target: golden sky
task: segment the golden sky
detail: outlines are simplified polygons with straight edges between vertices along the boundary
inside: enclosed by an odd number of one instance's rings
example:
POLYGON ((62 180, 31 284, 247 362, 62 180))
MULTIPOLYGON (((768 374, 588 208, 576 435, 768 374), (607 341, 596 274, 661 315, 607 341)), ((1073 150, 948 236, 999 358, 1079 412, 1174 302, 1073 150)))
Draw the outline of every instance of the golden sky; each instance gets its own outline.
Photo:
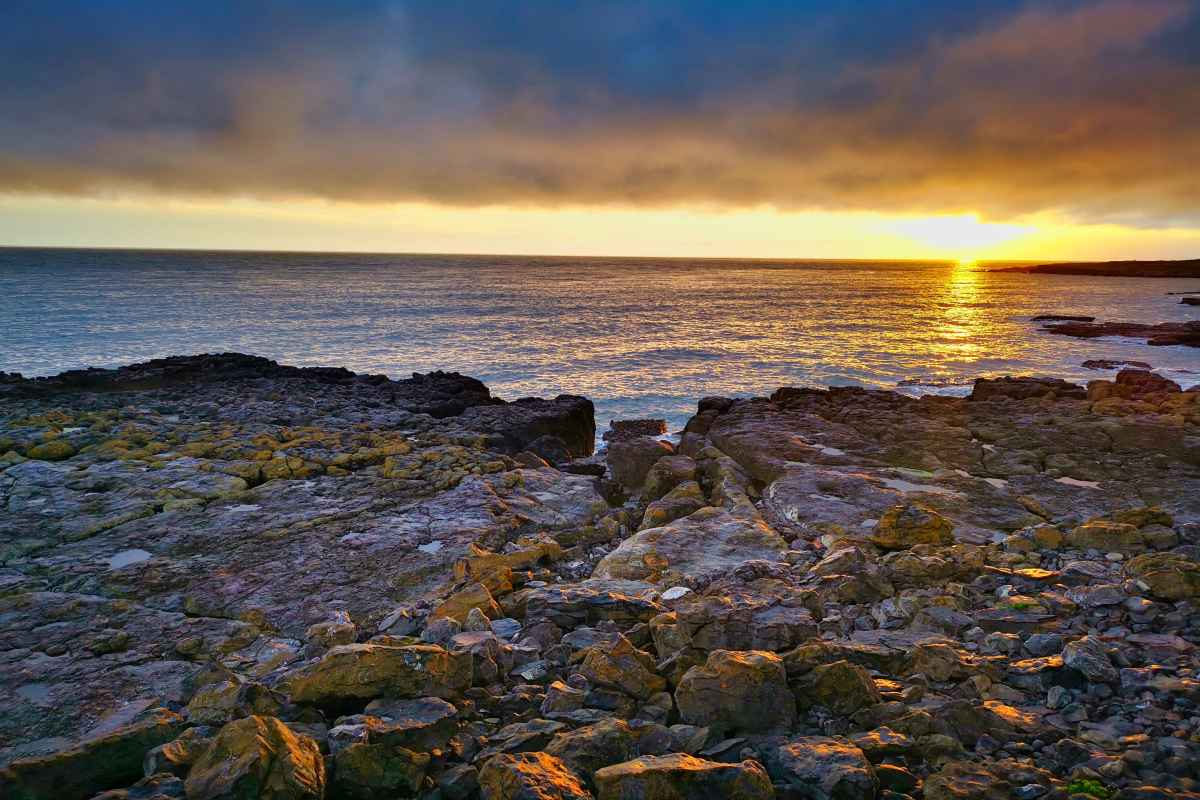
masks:
POLYGON ((1137 228, 1112 224, 1073 224, 1043 214, 1001 223, 983 221, 975 214, 920 215, 862 212, 788 212, 762 207, 740 210, 698 207, 660 208, 584 206, 552 209, 494 206, 471 208, 422 203, 360 204, 319 201, 266 202, 241 199, 184 200, 179 198, 0 196, 0 243, 22 245, 342 251, 793 258, 878 258, 960 260, 1011 260, 1139 258, 1187 258, 1200 253, 1200 230, 1184 228, 1137 228))
POLYGON ((63 0, 54 4, 15 0, 0 9, 0 244, 696 256, 1005 259, 1175 258, 1200 256, 1200 0, 952 0, 827 2, 823 0, 696 0, 551 2, 379 0, 242 3, 63 0))

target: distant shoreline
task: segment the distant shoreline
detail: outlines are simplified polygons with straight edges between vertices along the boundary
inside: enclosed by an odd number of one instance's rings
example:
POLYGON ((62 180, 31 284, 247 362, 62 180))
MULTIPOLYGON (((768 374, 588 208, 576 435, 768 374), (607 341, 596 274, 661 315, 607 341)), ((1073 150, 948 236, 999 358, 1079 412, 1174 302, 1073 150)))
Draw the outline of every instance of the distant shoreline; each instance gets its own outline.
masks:
POLYGON ((1010 267, 988 270, 994 272, 1019 272, 1031 274, 1082 275, 1117 277, 1174 278, 1200 278, 1200 259, 1185 260, 1139 261, 1135 260, 1094 262, 1049 263, 1028 266, 1010 267))

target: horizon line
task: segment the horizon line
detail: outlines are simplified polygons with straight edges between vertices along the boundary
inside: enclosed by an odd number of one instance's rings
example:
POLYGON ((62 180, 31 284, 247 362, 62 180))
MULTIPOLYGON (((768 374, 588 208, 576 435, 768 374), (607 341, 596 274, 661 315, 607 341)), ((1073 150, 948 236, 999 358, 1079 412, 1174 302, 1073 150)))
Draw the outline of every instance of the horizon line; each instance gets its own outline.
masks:
MULTIPOLYGON (((817 258, 800 256, 778 257, 748 256, 620 255, 555 253, 518 253, 496 252, 339 250, 265 249, 230 247, 166 247, 110 245, 46 245, 0 244, 0 250, 43 250, 188 253, 237 253, 302 255, 441 256, 513 258, 543 258, 628 260, 717 261, 751 261, 771 263, 805 262, 814 263, 845 263, 862 262, 908 264, 953 264, 964 263, 959 259, 942 257, 914 258, 824 257, 817 258)), ((972 264, 998 264, 1095 263, 1087 260, 1071 259, 1028 259, 973 259, 972 264)), ((1158 259, 1158 261, 1174 261, 1187 259, 1158 259)), ((1139 259, 1113 259, 1126 261, 1139 259)))

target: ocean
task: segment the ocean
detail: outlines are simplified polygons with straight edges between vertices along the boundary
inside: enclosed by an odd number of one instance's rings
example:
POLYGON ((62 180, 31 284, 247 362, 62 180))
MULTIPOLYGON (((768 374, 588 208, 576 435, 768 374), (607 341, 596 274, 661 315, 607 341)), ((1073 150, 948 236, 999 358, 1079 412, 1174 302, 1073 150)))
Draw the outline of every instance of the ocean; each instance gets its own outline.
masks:
POLYGON ((1085 359, 1140 359, 1185 386, 1200 382, 1200 350, 1149 346, 1125 339, 1082 340, 1040 333, 1029 317, 1045 313, 1093 315, 1102 320, 1177 321, 1200 316, 1167 292, 1200 291, 1200 280, 1108 278, 1001 273, 941 263, 854 262, 423 255, 35 249, 0 249, 0 369, 36 377, 87 366, 110 367, 172 354, 241 350, 290 364, 335 366, 398 377, 442 368, 475 376, 506 400, 530 395, 583 394, 594 400, 601 429, 613 418, 666 417, 674 429, 682 425, 703 395, 763 395, 783 385, 855 385, 921 393, 966 393, 977 376, 1036 374, 1085 381, 1114 373, 1082 368, 1085 359))

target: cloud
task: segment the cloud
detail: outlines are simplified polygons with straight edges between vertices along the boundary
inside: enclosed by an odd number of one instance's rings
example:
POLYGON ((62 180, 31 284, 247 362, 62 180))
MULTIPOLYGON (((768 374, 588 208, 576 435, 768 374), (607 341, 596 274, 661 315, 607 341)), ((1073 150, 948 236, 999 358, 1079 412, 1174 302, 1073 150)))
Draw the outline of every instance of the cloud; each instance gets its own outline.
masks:
POLYGON ((417 200, 456 205, 700 205, 936 212, 976 211, 999 218, 1051 210, 1078 219, 1157 224, 1200 219, 1200 192, 1188 166, 1200 161, 1200 1, 1158 0, 896 4, 665 2, 654 3, 351 2, 297 2, 85 3, 69 15, 49 3, 17 3, 0 32, 0 191, 81 194, 121 191, 384 202, 417 200))

